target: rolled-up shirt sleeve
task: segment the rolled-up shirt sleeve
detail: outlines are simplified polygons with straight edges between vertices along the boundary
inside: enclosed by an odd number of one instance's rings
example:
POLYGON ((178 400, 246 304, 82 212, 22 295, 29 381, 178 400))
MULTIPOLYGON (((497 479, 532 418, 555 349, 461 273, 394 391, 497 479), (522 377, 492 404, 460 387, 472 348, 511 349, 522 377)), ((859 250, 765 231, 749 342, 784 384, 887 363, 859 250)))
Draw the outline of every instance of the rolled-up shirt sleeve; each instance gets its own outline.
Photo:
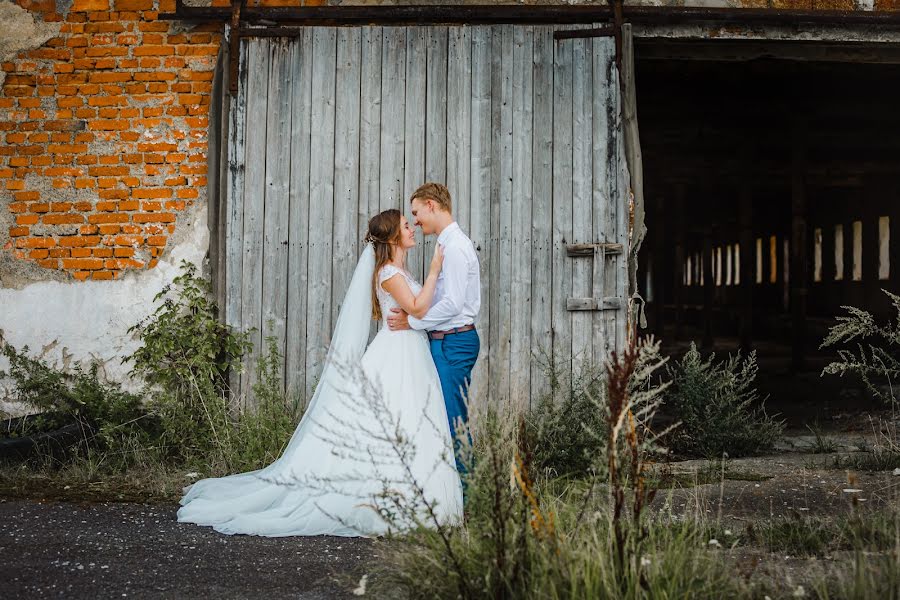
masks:
POLYGON ((444 259, 442 269, 444 279, 441 299, 431 307, 423 318, 419 319, 409 316, 408 321, 411 329, 422 330, 431 328, 459 314, 464 305, 468 273, 468 265, 465 254, 461 248, 451 246, 444 249, 444 259))

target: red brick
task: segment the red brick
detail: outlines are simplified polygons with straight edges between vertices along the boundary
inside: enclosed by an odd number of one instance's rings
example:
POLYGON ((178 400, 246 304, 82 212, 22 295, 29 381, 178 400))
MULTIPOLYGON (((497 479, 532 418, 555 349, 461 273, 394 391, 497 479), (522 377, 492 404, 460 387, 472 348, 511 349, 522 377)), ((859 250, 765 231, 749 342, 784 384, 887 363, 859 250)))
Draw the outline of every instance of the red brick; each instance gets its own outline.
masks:
POLYGON ((137 57, 152 56, 166 56, 175 54, 175 49, 170 46, 139 46, 134 48, 133 55, 137 57))
POLYGON ((132 197, 138 199, 159 199, 170 198, 172 195, 172 190, 168 188, 153 188, 145 189, 141 188, 132 190, 132 197))
POLYGON ((171 213, 135 213, 132 218, 135 223, 166 223, 175 221, 175 216, 171 213))
POLYGON ((64 269, 96 270, 104 268, 104 260, 96 258, 70 258, 68 259, 62 259, 62 265, 64 269))
POLYGON ((104 224, 99 226, 98 227, 98 233, 105 235, 114 235, 119 233, 121 229, 121 226, 117 224, 104 224))
POLYGON ((92 83, 112 83, 123 82, 132 80, 132 74, 127 72, 95 72, 90 75, 89 81, 92 83))
POLYGON ((18 237, 27 236, 30 232, 29 227, 23 227, 13 227, 9 229, 9 233, 10 237, 18 237))
POLYGON ((105 240, 104 243, 108 245, 129 246, 139 246, 143 244, 144 240, 143 236, 137 235, 119 235, 109 240, 105 240))
POLYGON ((110 213, 106 214, 97 214, 88 216, 88 221, 93 224, 108 223, 119 223, 128 222, 129 218, 127 214, 117 213, 110 213))
POLYGON ((16 248, 52 248, 56 245, 56 241, 52 238, 39 237, 41 238, 21 238, 16 241, 16 248))
POLYGON ((46 224, 80 224, 84 222, 84 218, 82 215, 74 214, 52 214, 43 216, 42 222, 46 224))
POLYGON ((59 241, 59 245, 65 247, 77 247, 94 246, 100 244, 101 238, 98 236, 83 236, 79 237, 61 237, 59 241))

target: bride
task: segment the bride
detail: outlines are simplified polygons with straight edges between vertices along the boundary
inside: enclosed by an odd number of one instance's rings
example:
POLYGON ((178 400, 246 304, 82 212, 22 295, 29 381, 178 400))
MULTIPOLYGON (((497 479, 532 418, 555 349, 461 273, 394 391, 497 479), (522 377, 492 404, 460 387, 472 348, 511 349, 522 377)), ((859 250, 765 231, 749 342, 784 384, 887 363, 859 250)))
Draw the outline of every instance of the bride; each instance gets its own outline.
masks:
POLYGON ((281 457, 262 470, 202 480, 187 488, 177 515, 178 521, 210 526, 221 533, 278 536, 306 535, 371 536, 421 524, 454 523, 462 520, 462 488, 454 462, 449 425, 437 372, 431 357, 425 332, 410 330, 392 331, 384 324, 367 349, 370 319, 383 320, 396 306, 419 318, 428 311, 442 264, 442 250, 437 247, 424 285, 419 285, 404 267, 407 250, 415 246, 414 231, 399 210, 391 209, 374 216, 369 222, 365 245, 344 300, 321 376, 307 410, 281 457))

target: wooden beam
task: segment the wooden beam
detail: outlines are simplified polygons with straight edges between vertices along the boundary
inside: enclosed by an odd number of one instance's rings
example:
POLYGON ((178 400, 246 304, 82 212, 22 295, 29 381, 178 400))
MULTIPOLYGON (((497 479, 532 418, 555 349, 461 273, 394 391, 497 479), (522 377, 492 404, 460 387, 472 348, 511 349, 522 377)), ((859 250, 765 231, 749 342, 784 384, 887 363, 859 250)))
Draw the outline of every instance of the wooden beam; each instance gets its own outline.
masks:
POLYGON ((792 317, 792 368, 796 373, 804 368, 805 354, 806 321, 809 265, 807 251, 807 209, 805 171, 806 128, 801 121, 795 127, 793 134, 792 174, 791 183, 791 206, 792 210, 790 272, 790 301, 792 317))
POLYGON ((752 348, 753 294, 755 286, 755 263, 756 253, 753 228, 753 198, 751 182, 748 178, 739 192, 739 210, 740 232, 739 236, 740 252, 740 262, 736 267, 740 275, 740 314, 739 335, 741 351, 749 352, 752 348))

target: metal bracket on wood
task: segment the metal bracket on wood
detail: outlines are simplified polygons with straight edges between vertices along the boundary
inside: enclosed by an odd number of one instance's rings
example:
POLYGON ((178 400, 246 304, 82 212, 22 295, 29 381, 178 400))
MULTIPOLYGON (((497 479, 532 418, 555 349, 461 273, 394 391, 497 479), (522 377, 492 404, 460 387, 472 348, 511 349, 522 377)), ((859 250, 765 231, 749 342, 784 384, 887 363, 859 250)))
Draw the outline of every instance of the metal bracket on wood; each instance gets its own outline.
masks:
MULTIPOLYGON (((590 243, 570 244, 566 245, 567 257, 593 257, 595 261, 605 261, 607 255, 623 254, 623 245, 619 243, 604 243, 590 243)), ((603 298, 566 298, 566 309, 570 311, 588 311, 619 310, 624 306, 620 297, 605 297, 603 298)))
POLYGON ((623 245, 619 243, 584 243, 580 244, 570 244, 566 246, 567 257, 595 257, 599 252, 605 255, 620 254, 623 252, 623 245))
POLYGON ((618 310, 622 308, 622 300, 617 297, 606 297, 604 298, 568 298, 566 301, 566 307, 567 311, 591 311, 614 310, 618 310))

